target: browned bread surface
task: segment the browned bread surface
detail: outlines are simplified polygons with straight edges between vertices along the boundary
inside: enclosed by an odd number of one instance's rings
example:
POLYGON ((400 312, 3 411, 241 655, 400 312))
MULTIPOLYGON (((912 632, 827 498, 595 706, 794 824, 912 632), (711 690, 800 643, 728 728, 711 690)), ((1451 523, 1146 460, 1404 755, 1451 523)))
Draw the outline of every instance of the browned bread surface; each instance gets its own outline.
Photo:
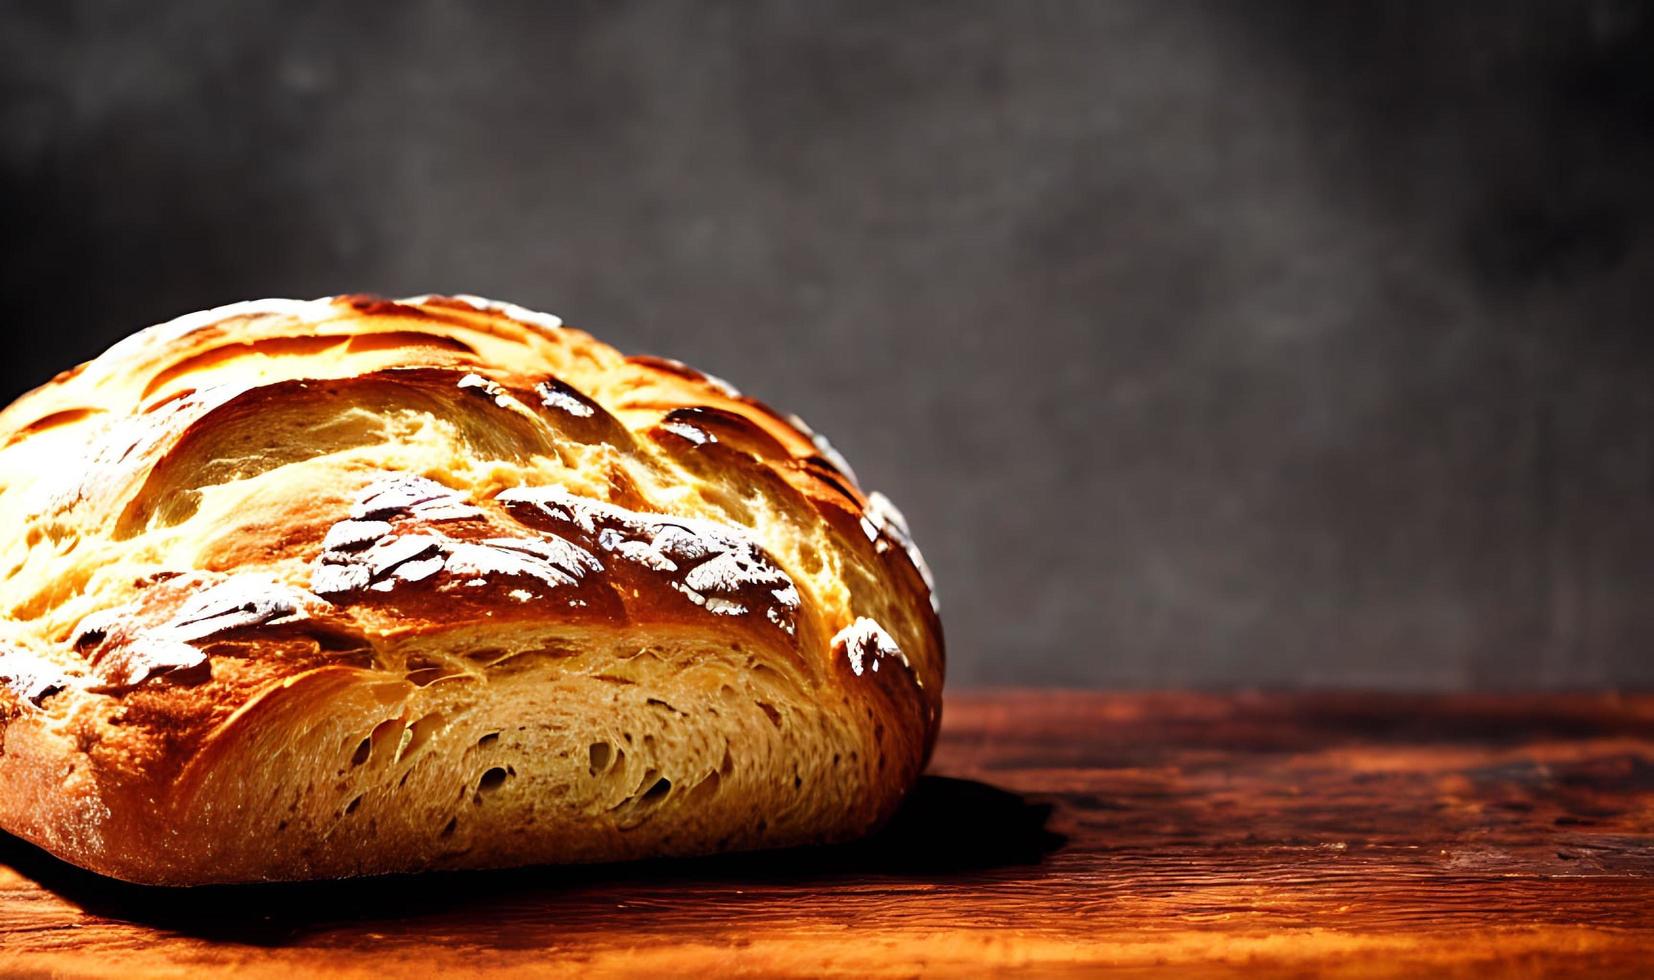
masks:
POLYGON ((681 855, 850 839, 886 819, 923 768, 939 723, 944 651, 927 572, 900 514, 881 494, 866 494, 826 440, 721 382, 671 360, 626 356, 547 315, 471 296, 236 303, 145 330, 0 411, 0 604, 0 827, 85 868, 138 882, 191 884, 681 855))

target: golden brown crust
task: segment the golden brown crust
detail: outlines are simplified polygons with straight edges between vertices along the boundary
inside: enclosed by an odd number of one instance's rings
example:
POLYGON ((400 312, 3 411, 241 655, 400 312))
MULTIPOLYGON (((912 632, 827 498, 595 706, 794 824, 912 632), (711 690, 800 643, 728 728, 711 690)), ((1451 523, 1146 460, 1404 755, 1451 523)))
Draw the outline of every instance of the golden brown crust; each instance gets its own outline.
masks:
POLYGON ((926 570, 899 514, 880 494, 864 494, 832 448, 801 424, 676 361, 625 356, 545 315, 472 297, 351 298, 236 304, 147 329, 0 411, 0 515, 13 530, 0 545, 0 826, 92 870, 142 881, 193 883, 702 852, 853 837, 884 819, 923 766, 939 722, 943 651, 926 570))

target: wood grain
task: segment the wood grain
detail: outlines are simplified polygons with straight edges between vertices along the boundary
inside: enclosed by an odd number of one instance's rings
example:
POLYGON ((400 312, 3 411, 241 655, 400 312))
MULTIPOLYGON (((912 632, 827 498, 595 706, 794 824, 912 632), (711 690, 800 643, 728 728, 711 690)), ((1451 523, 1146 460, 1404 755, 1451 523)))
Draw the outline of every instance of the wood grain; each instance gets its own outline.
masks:
POLYGON ((592 975, 726 972, 753 975, 1059 974, 1108 968, 1120 975, 1299 973, 1323 975, 1635 975, 1654 970, 1654 696, 1414 697, 1353 695, 1247 696, 1002 692, 952 696, 933 769, 895 824, 873 841, 845 848, 603 868, 553 869, 260 888, 154 891, 93 878, 13 840, 0 841, 0 976, 184 976, 211 970, 258 977, 545 973, 564 968, 592 975))

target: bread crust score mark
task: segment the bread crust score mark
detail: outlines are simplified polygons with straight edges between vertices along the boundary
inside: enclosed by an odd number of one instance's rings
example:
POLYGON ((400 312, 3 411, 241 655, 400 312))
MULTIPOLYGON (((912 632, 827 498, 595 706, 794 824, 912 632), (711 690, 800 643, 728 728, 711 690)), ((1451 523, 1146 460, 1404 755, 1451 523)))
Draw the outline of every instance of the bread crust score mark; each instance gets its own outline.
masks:
POLYGON ((887 819, 923 768, 939 726, 944 654, 931 577, 902 515, 884 495, 866 492, 825 438, 719 380, 670 359, 625 356, 551 316, 473 296, 256 301, 197 313, 141 332, 0 410, 0 571, 0 827, 92 871, 145 883, 198 884, 694 854, 853 839, 887 819))

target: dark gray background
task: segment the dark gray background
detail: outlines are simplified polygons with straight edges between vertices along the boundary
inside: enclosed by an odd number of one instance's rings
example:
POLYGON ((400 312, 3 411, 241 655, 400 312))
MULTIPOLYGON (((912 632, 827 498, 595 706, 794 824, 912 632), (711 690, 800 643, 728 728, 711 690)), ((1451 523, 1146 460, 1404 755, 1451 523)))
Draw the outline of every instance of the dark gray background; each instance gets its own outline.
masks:
POLYGON ((1 372, 8 397, 135 328, 196 308, 265 295, 471 291, 551 310, 627 350, 680 356, 811 420, 906 511, 939 577, 954 683, 1459 687, 1650 685, 1654 663, 1654 13, 1629 3, 459 3, 0 3, 0 267, 8 345, 1 372))

